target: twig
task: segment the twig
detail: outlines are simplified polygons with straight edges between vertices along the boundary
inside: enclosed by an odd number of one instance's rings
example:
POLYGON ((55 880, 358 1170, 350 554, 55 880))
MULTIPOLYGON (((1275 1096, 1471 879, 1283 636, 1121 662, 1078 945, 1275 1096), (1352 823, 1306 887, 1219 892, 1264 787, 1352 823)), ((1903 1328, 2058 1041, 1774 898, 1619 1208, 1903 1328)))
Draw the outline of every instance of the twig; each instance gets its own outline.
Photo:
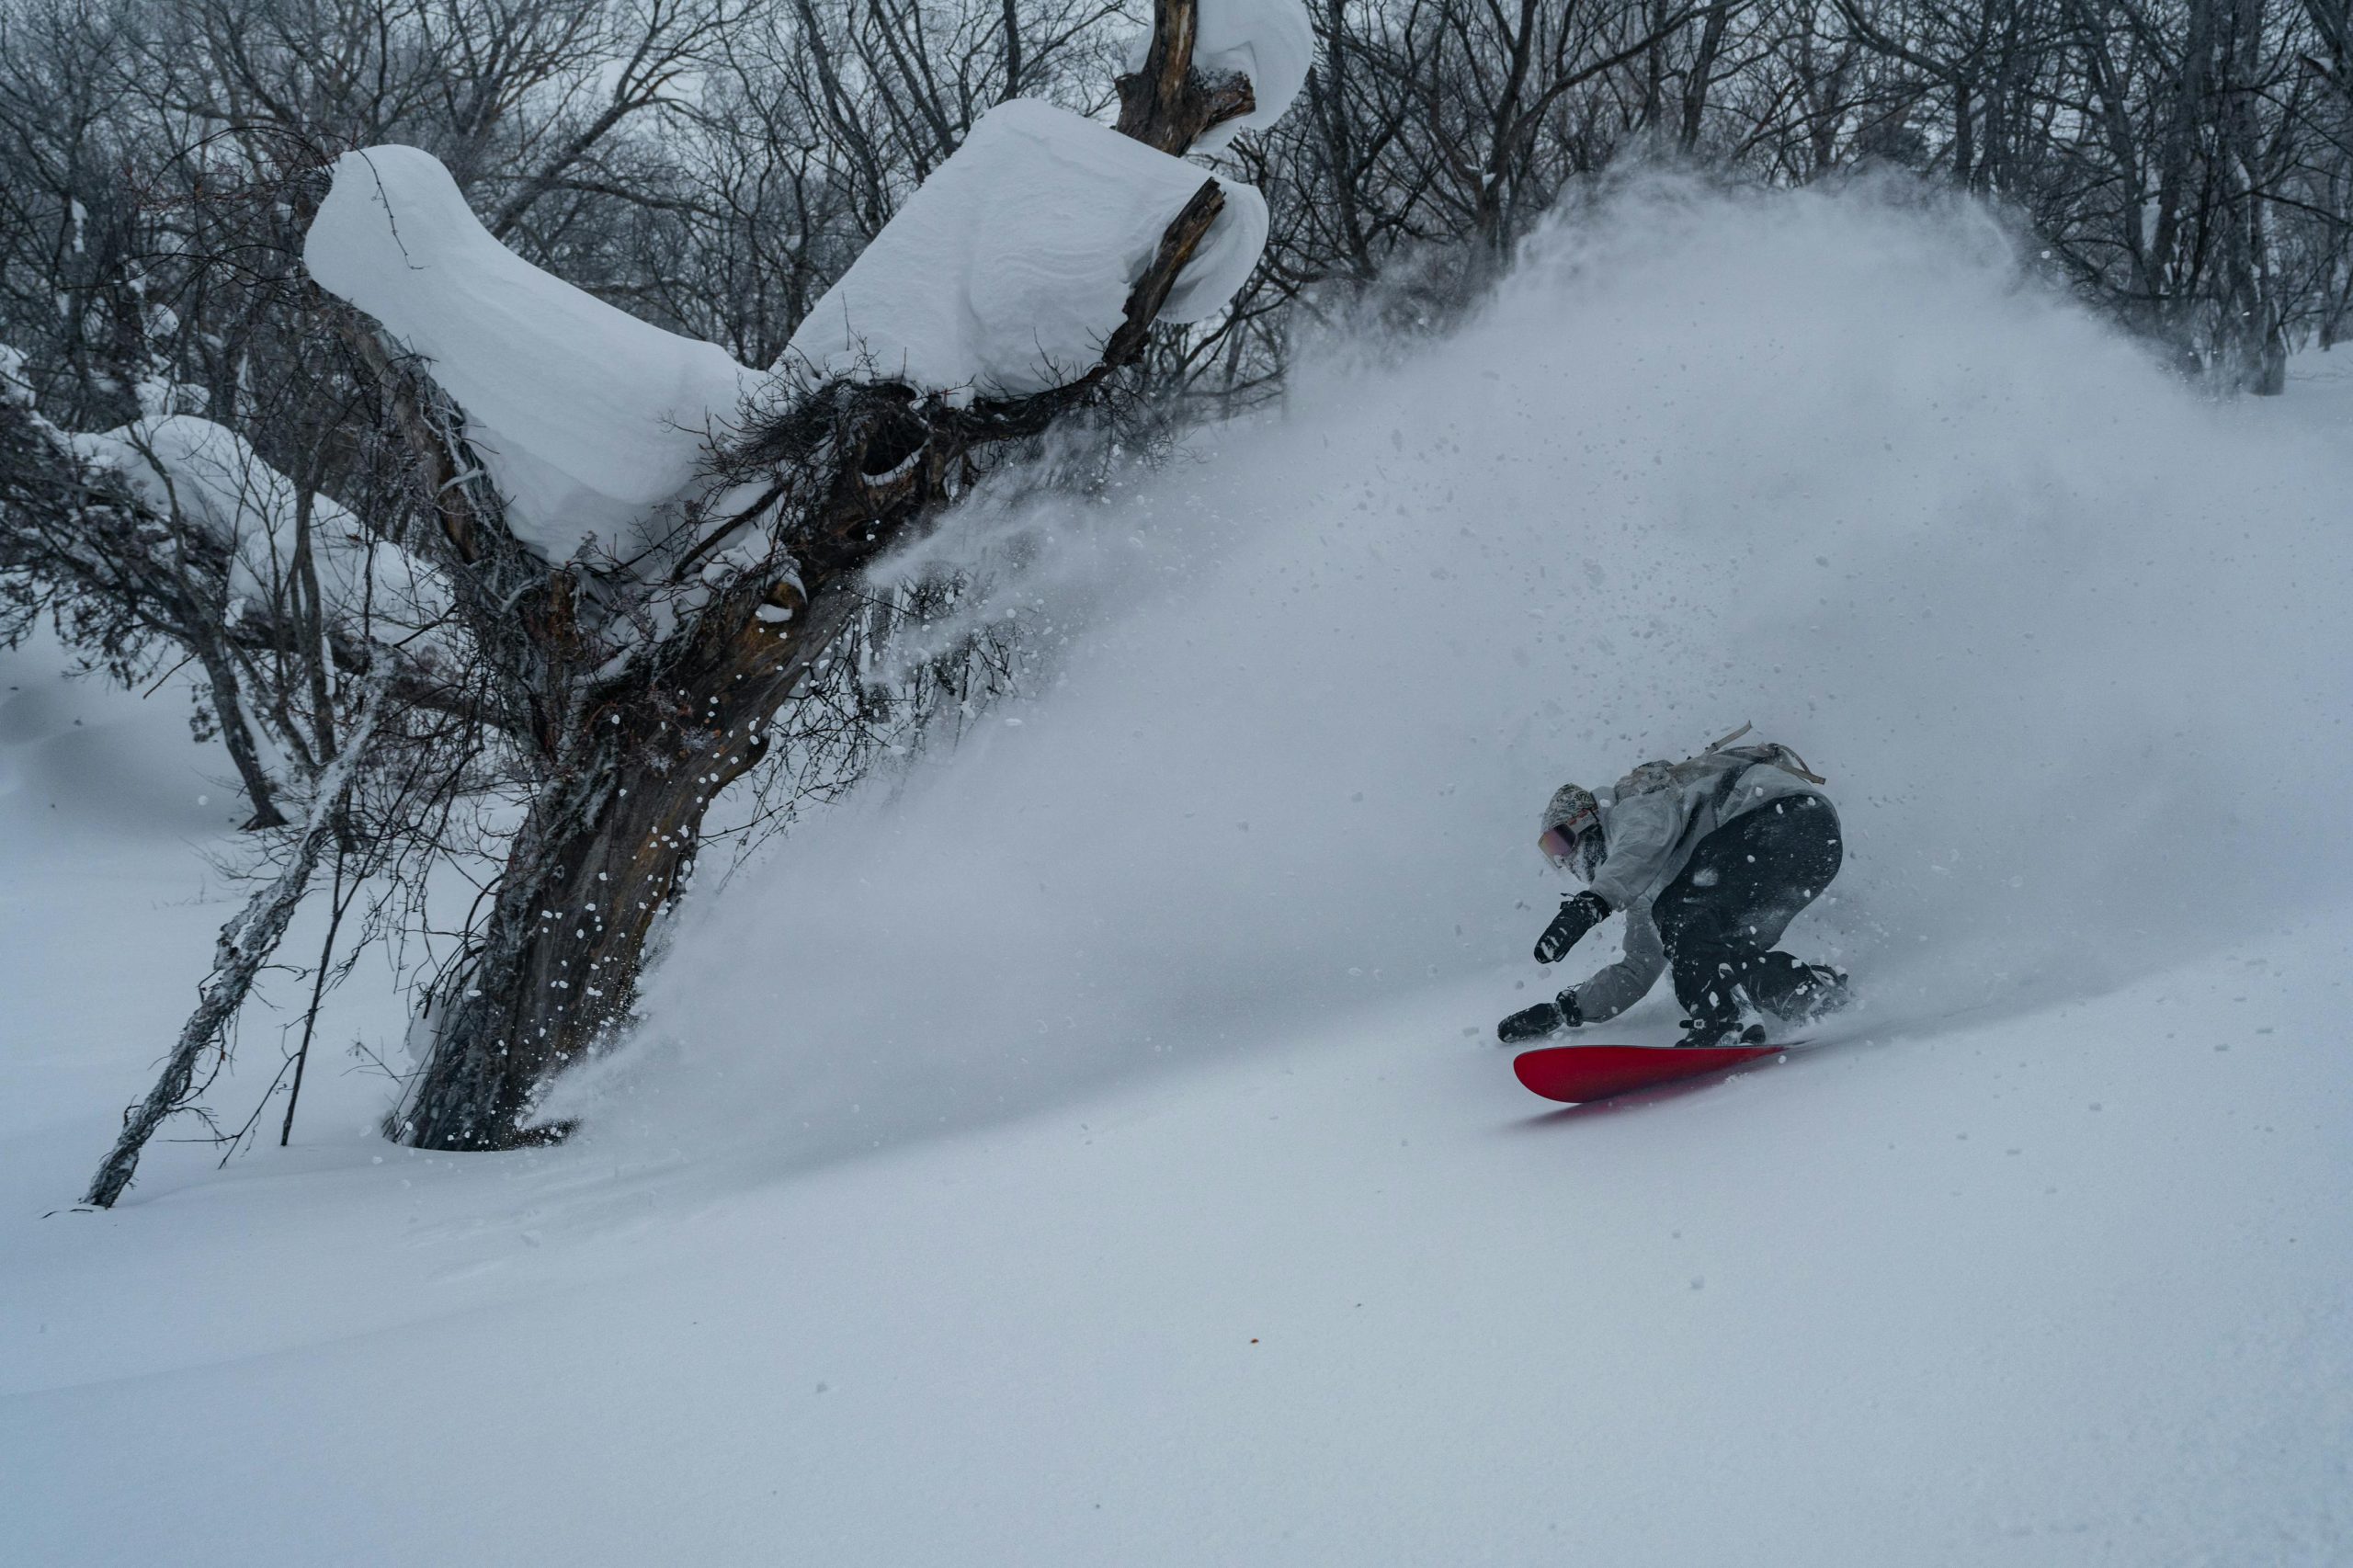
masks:
POLYGON ((316 793, 290 862, 273 881, 256 892, 244 909, 222 928, 213 971, 199 988, 199 1002, 184 1027, 158 1080, 144 1100, 126 1113, 122 1132, 96 1174, 84 1202, 109 1209, 132 1179, 141 1151, 165 1119, 187 1106, 197 1063, 241 1008, 257 974, 268 960, 305 892, 383 710, 384 674, 372 679, 362 712, 344 751, 320 773, 316 793))
POLYGON ((329 973, 333 949, 347 903, 344 892, 345 851, 338 836, 330 900, 328 926, 303 1022, 302 1035, 294 1061, 294 1076, 281 1131, 281 1147, 289 1146, 307 1059, 329 973))

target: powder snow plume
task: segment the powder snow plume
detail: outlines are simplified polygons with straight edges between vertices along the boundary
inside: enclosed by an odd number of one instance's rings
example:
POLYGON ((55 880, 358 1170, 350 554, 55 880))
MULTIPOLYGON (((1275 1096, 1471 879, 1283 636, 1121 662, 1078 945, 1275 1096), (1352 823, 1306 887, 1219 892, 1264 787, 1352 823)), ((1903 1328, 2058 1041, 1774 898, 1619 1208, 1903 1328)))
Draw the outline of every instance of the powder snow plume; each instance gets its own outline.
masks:
MULTIPOLYGON (((1788 944, 1850 965, 1873 1018, 1890 1023, 2086 996, 2341 894, 2353 642, 2341 616, 2352 554, 2338 519, 2353 459, 2254 407, 2205 403, 2091 316, 2031 279, 2002 232, 1977 210, 1863 191, 1730 197, 1665 181, 1636 187, 1538 239, 1489 307, 1439 342, 1329 350, 1301 371, 1282 413, 1214 432, 1112 502, 959 521, 934 549, 1023 527, 1052 541, 999 605, 1074 632, 1054 676, 904 782, 813 818, 762 863, 692 906, 652 988, 642 1040, 563 1093, 605 1136, 740 1140, 818 1154, 1025 1108, 1082 1080, 1250 1046, 1302 1015, 1338 1015, 1436 982, 1494 974, 1492 1008, 1460 1024, 1477 1030, 1608 955, 1540 971, 1526 954, 1564 888, 1532 847, 1541 802, 1566 778, 1603 786, 1641 759, 1680 756, 1745 721, 1826 772, 1850 842, 1836 896, 1802 917, 1788 944)), ((1671 998, 1631 1020, 1668 1037, 1671 998)))

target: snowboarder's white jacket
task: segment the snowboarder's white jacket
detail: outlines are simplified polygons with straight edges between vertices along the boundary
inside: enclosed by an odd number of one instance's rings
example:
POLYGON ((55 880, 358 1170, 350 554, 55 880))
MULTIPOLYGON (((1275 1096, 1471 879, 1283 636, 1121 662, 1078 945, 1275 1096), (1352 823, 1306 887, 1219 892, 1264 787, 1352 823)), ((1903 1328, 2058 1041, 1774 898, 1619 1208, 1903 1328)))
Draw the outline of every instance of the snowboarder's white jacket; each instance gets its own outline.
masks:
POLYGON ((1623 778, 1598 805, 1606 855, 1591 880, 1593 892, 1626 918, 1622 957, 1574 988, 1582 1019, 1587 1023, 1613 1017, 1649 993, 1666 965, 1664 944, 1652 913, 1653 901, 1680 873, 1703 838, 1735 818, 1792 795, 1820 794, 1813 782, 1777 761, 1758 760, 1759 747, 1711 752, 1678 765, 1645 764, 1623 778))

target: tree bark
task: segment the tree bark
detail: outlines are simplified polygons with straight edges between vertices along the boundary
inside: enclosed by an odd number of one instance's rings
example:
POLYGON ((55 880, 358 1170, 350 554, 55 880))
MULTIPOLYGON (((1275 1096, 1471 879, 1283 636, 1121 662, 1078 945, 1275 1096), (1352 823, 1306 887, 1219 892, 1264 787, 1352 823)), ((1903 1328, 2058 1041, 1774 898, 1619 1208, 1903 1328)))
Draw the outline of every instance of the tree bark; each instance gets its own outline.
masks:
POLYGON ((210 628, 201 628, 192 641, 206 676, 214 718, 254 812, 243 825, 244 831, 258 831, 286 825, 287 820, 275 802, 273 787, 260 758, 257 744, 244 710, 241 689, 228 654, 210 634, 210 628))
POLYGON ((1696 151, 1701 136, 1710 92, 1733 7, 1733 0, 1718 0, 1708 8, 1699 40, 1687 76, 1681 108, 1681 122, 1677 142, 1678 150, 1687 156, 1696 151))
POLYGON ((561 776, 533 803, 511 850, 479 946, 438 999, 427 1066, 389 1131, 401 1141, 436 1149, 487 1149, 545 1141, 562 1131, 529 1126, 533 1100, 549 1076, 593 1048, 631 1006, 654 924, 684 889, 710 800, 759 759, 766 724, 856 609, 852 595, 835 593, 820 615, 771 625, 751 606, 732 607, 733 635, 699 637, 684 657, 651 676, 597 694, 561 776))
POLYGON ((1171 154, 1182 154, 1209 129, 1256 109, 1255 91, 1248 78, 1235 73, 1207 80, 1192 67, 1197 13, 1193 0, 1163 0, 1155 8, 1154 32, 1142 71, 1120 77, 1116 84, 1122 108, 1115 127, 1122 133, 1171 154))

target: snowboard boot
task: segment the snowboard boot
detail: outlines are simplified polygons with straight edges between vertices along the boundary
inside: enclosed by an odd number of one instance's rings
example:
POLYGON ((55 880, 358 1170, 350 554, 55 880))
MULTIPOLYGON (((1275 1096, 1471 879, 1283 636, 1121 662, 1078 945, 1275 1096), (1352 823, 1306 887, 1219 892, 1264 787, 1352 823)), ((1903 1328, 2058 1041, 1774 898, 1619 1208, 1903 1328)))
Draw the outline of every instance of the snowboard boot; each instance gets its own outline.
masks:
POLYGON ((1721 1018, 1689 1018, 1683 1020, 1685 1033, 1676 1043, 1676 1048, 1704 1048, 1764 1044, 1767 1037, 1761 1025, 1753 1024, 1743 1027, 1735 1017, 1721 1018))
POLYGON ((1785 1021, 1793 1024, 1810 1023, 1846 1007, 1853 999, 1847 974, 1840 969, 1825 964, 1804 964, 1804 977, 1783 996, 1777 999, 1776 1014, 1785 1021))
POLYGON ((1563 1009, 1555 1002, 1543 1002, 1514 1014, 1499 1022, 1496 1032, 1498 1040, 1505 1044, 1518 1044, 1548 1038, 1569 1027, 1563 1009))
POLYGON ((1846 1006, 1851 998, 1847 973, 1831 965, 1804 963, 1782 952, 1769 952, 1752 959, 1742 979, 1742 989, 1760 1011, 1788 1025, 1805 1025, 1846 1006))

